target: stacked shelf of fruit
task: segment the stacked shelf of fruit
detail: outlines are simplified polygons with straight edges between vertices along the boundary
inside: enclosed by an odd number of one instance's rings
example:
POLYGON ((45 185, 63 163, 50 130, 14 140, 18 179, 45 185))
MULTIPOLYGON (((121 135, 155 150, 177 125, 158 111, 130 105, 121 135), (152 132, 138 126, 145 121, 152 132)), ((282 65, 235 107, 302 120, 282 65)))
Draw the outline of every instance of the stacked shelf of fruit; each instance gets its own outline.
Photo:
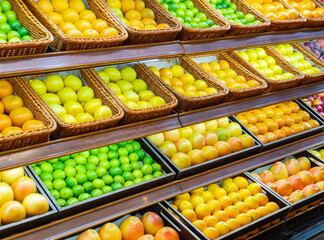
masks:
POLYGON ((0 237, 6 237, 12 234, 23 231, 36 226, 44 224, 44 222, 49 222, 53 220, 57 211, 42 189, 37 183, 31 174, 27 169, 22 167, 18 168, 14 168, 10 170, 0 172, 0 237))
POLYGON ((119 106, 105 93, 103 89, 96 85, 89 75, 82 70, 74 70, 66 72, 61 72, 54 74, 49 74, 37 77, 37 79, 29 76, 29 83, 25 77, 18 79, 25 85, 32 90, 36 98, 43 102, 44 105, 49 111, 58 124, 58 128, 55 132, 55 135, 62 136, 69 136, 105 128, 116 126, 123 115, 123 113, 119 106))
POLYGON ((235 160, 239 157, 242 158, 253 153, 257 153, 260 149, 260 145, 249 135, 244 132, 239 124, 235 122, 231 122, 229 118, 226 117, 186 127, 152 135, 147 137, 151 144, 155 146, 156 151, 160 152, 166 160, 170 162, 175 170, 179 173, 177 178, 182 178, 193 174, 194 173, 209 169, 235 160))
POLYGON ((165 10, 158 5, 151 1, 145 0, 130 1, 128 0, 115 1, 107 0, 99 0, 100 4, 107 5, 107 12, 109 7, 115 14, 128 32, 129 37, 127 43, 131 44, 142 43, 148 43, 160 41, 170 41, 175 39, 177 34, 181 31, 181 25, 175 21, 165 13, 165 10))
POLYGON ((309 96, 305 98, 302 99, 302 102, 306 104, 306 105, 310 107, 317 113, 321 116, 324 117, 324 93, 320 93, 312 96, 309 96))
POLYGON ((89 208, 133 194, 139 191, 143 191, 148 186, 156 186, 173 180, 175 174, 172 171, 148 146, 141 141, 136 141, 133 140, 77 153, 35 164, 30 168, 35 177, 53 201, 59 212, 60 216, 67 216, 72 213, 89 208))
POLYGON ((319 165, 323 167, 324 167, 324 153, 323 146, 320 146, 320 147, 313 149, 308 150, 308 152, 317 158, 317 159, 312 158, 312 160, 318 164, 319 165))
POLYGON ((125 115, 122 121, 124 123, 129 123, 146 120, 151 118, 155 118, 167 115, 169 115, 173 107, 177 106, 177 100, 169 91, 153 79, 150 75, 138 68, 134 68, 134 64, 130 63, 125 64, 113 65, 110 66, 87 70, 106 90, 119 104, 123 108, 125 115))
POLYGON ((103 11, 92 1, 80 0, 37 0, 25 0, 28 7, 36 17, 40 20, 43 25, 53 33, 55 40, 51 47, 58 51, 108 47, 112 46, 121 45, 123 41, 127 38, 127 32, 117 24, 115 23, 115 19, 111 13, 103 11))
POLYGON ((304 136, 304 134, 313 134, 309 132, 320 130, 322 122, 312 113, 308 113, 303 106, 298 104, 295 102, 286 102, 257 109, 248 112, 237 114, 236 119, 264 144, 264 148, 269 148, 277 146, 283 142, 291 141, 294 139, 300 138, 304 136))
POLYGON ((306 152, 303 152, 295 156, 291 156, 282 161, 278 161, 274 164, 255 169, 251 174, 254 178, 261 182, 271 189, 292 205, 291 211, 293 216, 295 210, 300 211, 304 211, 308 209, 304 207, 310 204, 316 206, 324 195, 324 169, 305 156, 310 155, 306 152))
POLYGON ((324 40, 322 39, 317 39, 319 40, 315 40, 307 42, 304 43, 305 47, 309 50, 318 58, 322 61, 324 62, 324 40))
POLYGON ((260 185, 246 175, 240 175, 235 177, 222 180, 221 182, 213 183, 205 187, 201 187, 190 192, 184 193, 175 197, 175 199, 166 201, 165 204, 173 211, 175 216, 178 217, 188 225, 200 238, 205 240, 221 238, 234 239, 238 238, 245 239, 249 235, 253 235, 259 232, 259 228, 269 228, 272 224, 276 224, 285 217, 289 210, 283 200, 279 200, 273 193, 260 185))
POLYGON ((206 0, 209 4, 221 14, 230 22, 231 26, 230 33, 231 35, 252 34, 263 32, 270 26, 270 21, 262 16, 262 15, 253 9, 248 6, 244 1, 232 0, 206 0))

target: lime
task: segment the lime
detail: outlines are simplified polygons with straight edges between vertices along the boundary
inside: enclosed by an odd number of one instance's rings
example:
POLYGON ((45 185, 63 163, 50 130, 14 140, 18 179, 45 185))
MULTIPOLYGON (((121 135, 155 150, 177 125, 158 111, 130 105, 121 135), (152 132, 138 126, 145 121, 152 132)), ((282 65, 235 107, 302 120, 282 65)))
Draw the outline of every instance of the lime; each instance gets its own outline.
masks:
POLYGON ((87 158, 86 157, 82 155, 79 155, 75 157, 74 160, 78 165, 83 165, 87 163, 87 158))
POLYGON ((255 19, 254 15, 250 14, 246 14, 244 18, 248 23, 251 23, 255 21, 255 19))
POLYGON ((164 175, 163 174, 161 171, 156 171, 153 173, 153 177, 156 178, 164 175))
POLYGON ((54 180, 55 179, 63 179, 64 180, 66 176, 64 171, 62 170, 55 170, 53 173, 54 180))
POLYGON ((112 187, 108 186, 106 186, 102 188, 102 192, 105 194, 113 191, 112 187))
POLYGON ((209 27, 213 26, 214 24, 214 22, 212 20, 208 19, 205 21, 207 23, 209 27))
POLYGON ((146 175, 143 177, 143 181, 147 181, 153 179, 154 178, 153 175, 146 175))
POLYGON ((53 179, 54 179, 52 174, 47 172, 43 172, 39 175, 42 181, 49 180, 49 181, 53 181, 53 179))
POLYGON ((88 162, 85 164, 86 169, 89 171, 90 170, 94 171, 96 168, 96 164, 88 162))
POLYGON ((76 178, 72 177, 67 177, 65 180, 67 187, 72 188, 78 184, 78 180, 77 182, 76 178))
POLYGON ((8 23, 9 22, 12 21, 17 20, 17 16, 15 12, 11 11, 7 11, 4 13, 7 18, 8 23))
POLYGON ((105 185, 104 181, 101 179, 94 179, 96 180, 92 180, 94 181, 92 182, 95 188, 100 189, 102 189, 105 185))
POLYGON ((77 172, 78 173, 86 173, 87 170, 85 166, 83 165, 77 165, 75 168, 75 169, 77 172))
POLYGON ((99 162, 106 160, 108 160, 108 154, 105 152, 100 152, 100 154, 99 152, 97 156, 99 160, 99 162))
POLYGON ((7 18, 5 14, 4 13, 0 13, 0 23, 7 23, 7 18))
POLYGON ((75 154, 71 154, 70 157, 72 159, 73 159, 80 154, 76 153, 75 154))
POLYGON ((96 155, 100 152, 99 148, 94 149, 90 150, 90 154, 92 155, 96 155))
POLYGON ((110 175, 106 175, 101 178, 103 180, 105 185, 110 186, 114 181, 113 177, 110 175))
POLYGON ((92 163, 96 165, 99 163, 99 158, 98 157, 94 155, 90 155, 88 158, 88 162, 92 163))
POLYGON ((60 162, 57 162, 53 163, 53 166, 54 170, 64 170, 65 166, 64 163, 60 162))
POLYGON ((47 180, 43 181, 43 182, 47 189, 52 190, 53 190, 53 182, 48 180, 47 180))
POLYGON ((127 164, 123 164, 122 163, 121 168, 123 171, 124 172, 131 172, 132 170, 132 166, 130 164, 126 163, 127 164))
POLYGON ((157 163, 155 163, 151 164, 151 165, 153 169, 153 172, 160 171, 162 171, 162 169, 161 165, 157 163))
POLYGON ((198 9, 194 7, 194 8, 191 9, 191 10, 193 13, 195 17, 199 12, 199 10, 198 9))
POLYGON ((122 176, 125 180, 126 181, 133 181, 135 178, 133 173, 131 172, 124 172, 122 176))
POLYGON ((70 197, 67 201, 67 205, 72 205, 78 203, 79 201, 77 198, 73 197, 71 199, 70 197))
POLYGON ((108 146, 103 146, 105 147, 100 147, 99 150, 100 153, 107 153, 109 151, 108 146))
POLYGON ((99 163, 99 167, 102 167, 106 169, 107 170, 111 169, 110 168, 110 162, 107 160, 103 160, 105 161, 100 161, 99 163))
POLYGON ((177 3, 173 1, 171 1, 171 3, 170 1, 168 5, 169 7, 170 12, 171 10, 174 11, 178 10, 179 7, 177 3))
POLYGON ((124 187, 128 187, 134 185, 134 182, 132 181, 127 181, 126 183, 125 181, 124 187))
POLYGON ((98 189, 94 189, 91 193, 92 198, 93 197, 96 197, 102 195, 103 194, 102 190, 98 189))
POLYGON ((200 13, 195 16, 197 17, 202 21, 208 20, 207 19, 207 18, 206 14, 202 13, 200 13))
POLYGON ((12 10, 12 6, 11 6, 10 2, 5 0, 6 1, 1 1, 0 3, 0 7, 1 7, 3 12, 11 11, 12 10))
POLYGON ((141 178, 136 178, 134 181, 135 185, 136 184, 143 182, 143 179, 141 178))
POLYGON ((67 166, 67 168, 66 166, 64 170, 66 177, 74 177, 76 175, 76 171, 74 167, 71 166, 67 166))
POLYGON ((56 190, 50 190, 50 192, 55 200, 58 200, 60 197, 60 195, 58 191, 56 190))
MULTIPOLYGON (((192 23, 192 18, 190 17, 185 17, 183 18, 185 23, 189 23, 189 25, 191 21, 192 23)), ((186 24, 186 26, 187 26, 187 25, 186 24)))
POLYGON ((92 182, 85 182, 83 185, 85 192, 90 193, 95 189, 95 188, 92 182))
POLYGON ((119 183, 113 183, 111 186, 114 191, 118 190, 124 187, 123 184, 119 183))
MULTIPOLYGON (((110 152, 111 151, 118 151, 116 150, 120 147, 116 144, 113 144, 108 146, 110 152)), ((126 144, 126 143, 125 142, 125 144, 126 144)))
POLYGON ((199 27, 198 23, 194 22, 192 22, 191 25, 192 28, 198 28, 199 27))
POLYGON ((70 157, 68 154, 67 156, 59 157, 59 161, 65 162, 65 161, 70 159, 70 157))
POLYGON ((86 174, 88 181, 91 181, 92 183, 93 180, 98 178, 98 176, 96 172, 97 171, 90 170, 86 172, 86 174))
POLYGON ((97 167, 96 172, 97 176, 100 178, 101 178, 105 175, 107 174, 107 169, 103 167, 97 167))
POLYGON ((41 164, 40 167, 43 173, 44 172, 52 173, 54 169, 52 165, 49 163, 45 162, 41 164))
POLYGON ((192 1, 185 1, 184 4, 185 4, 187 9, 191 9, 194 8, 194 5, 192 1))
POLYGON ((154 162, 153 158, 149 156, 145 156, 147 157, 144 157, 143 162, 143 164, 153 164, 154 162))
POLYGON ((128 152, 130 154, 134 152, 135 150, 133 146, 133 145, 128 143, 128 145, 127 143, 124 147, 128 152))
POLYGON ((73 159, 69 159, 64 162, 65 166, 71 166, 75 168, 77 165, 76 161, 73 159))
POLYGON ((163 7, 167 10, 169 9, 169 7, 167 3, 162 3, 163 7))
POLYGON ((46 162, 53 164, 59 161, 59 159, 58 158, 54 158, 54 159, 49 160, 46 162))
POLYGON ((87 178, 85 174, 86 173, 78 173, 75 177, 79 185, 83 185, 86 181, 87 183, 87 178))
POLYGON ((110 160, 114 159, 118 159, 119 156, 117 152, 115 151, 109 151, 108 154, 108 159, 110 160))
POLYGON ((144 164, 141 169, 144 175, 151 175, 153 173, 153 169, 151 165, 147 164, 144 164))
POLYGON ((135 162, 140 160, 139 156, 135 153, 131 153, 129 156, 129 158, 131 162, 135 162))
POLYGON ((36 166, 37 167, 33 167, 33 168, 35 172, 38 176, 42 173, 42 171, 40 167, 36 166))
POLYGON ((53 182, 54 189, 59 191, 63 188, 66 188, 66 182, 62 179, 55 179, 53 182))
POLYGON ((77 197, 78 198, 83 192, 84 194, 84 187, 80 185, 77 185, 72 188, 73 196, 77 197))
POLYGON ((56 200, 60 207, 62 207, 67 206, 67 202, 63 199, 58 199, 56 200))
POLYGON ((126 164, 130 163, 130 161, 129 157, 125 156, 121 156, 119 159, 121 164, 126 164))
POLYGON ((135 152, 138 156, 141 161, 146 155, 145 151, 141 149, 137 149, 139 150, 135 150, 135 152))
POLYGON ((133 170, 137 170, 141 169, 141 164, 138 162, 132 162, 130 163, 131 165, 133 170))
POLYGON ((119 156, 128 156, 129 153, 128 152, 126 149, 127 148, 119 148, 117 151, 119 156))
POLYGON ((87 200, 91 198, 91 195, 88 193, 84 193, 82 194, 78 197, 79 202, 80 201, 82 201, 87 200))
POLYGON ((116 144, 118 145, 116 146, 120 147, 124 147, 127 143, 128 142, 121 142, 116 144))
POLYGON ((90 156, 90 152, 88 151, 82 151, 84 152, 80 152, 79 155, 81 155, 87 158, 90 156))
POLYGON ((16 31, 22 27, 21 23, 19 22, 21 21, 15 20, 11 21, 10 20, 9 25, 10 25, 12 29, 16 31))
POLYGON ((143 174, 141 170, 134 170, 133 172, 134 178, 142 178, 143 176, 143 174))

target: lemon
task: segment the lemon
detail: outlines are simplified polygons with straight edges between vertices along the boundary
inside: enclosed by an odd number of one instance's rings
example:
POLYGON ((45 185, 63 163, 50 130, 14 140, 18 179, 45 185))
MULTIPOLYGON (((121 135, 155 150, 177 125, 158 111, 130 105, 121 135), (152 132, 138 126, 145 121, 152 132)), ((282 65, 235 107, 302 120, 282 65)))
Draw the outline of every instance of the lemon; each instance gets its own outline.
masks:
POLYGON ((210 87, 206 89, 205 88, 205 92, 209 95, 210 94, 215 94, 219 92, 214 88, 210 87))
POLYGON ((94 111, 95 112, 97 108, 102 106, 102 100, 100 99, 91 99, 89 100, 85 103, 84 108, 85 112, 90 113, 92 115, 94 115, 94 111))
POLYGON ((136 93, 139 93, 143 91, 148 89, 148 87, 145 81, 144 81, 140 79, 137 79, 133 81, 133 88, 136 93))
POLYGON ((126 97, 125 96, 121 94, 117 94, 117 97, 124 103, 128 102, 127 101, 126 97))
POLYGON ((107 106, 101 106, 97 108, 94 113, 94 119, 101 119, 105 118, 110 117, 113 115, 111 108, 107 106))
POLYGON ((80 88, 77 92, 78 101, 81 102, 87 102, 89 100, 94 98, 94 92, 91 88, 87 86, 84 86, 80 88))
POLYGON ((133 86, 132 83, 128 82, 130 81, 124 80, 120 80, 115 83, 119 86, 119 87, 122 93, 129 91, 132 91, 133 90, 133 86))
POLYGON ((191 75, 193 74, 186 73, 184 74, 178 78, 182 81, 183 85, 193 84, 195 80, 193 76, 191 75))
MULTIPOLYGON (((111 67, 107 67, 102 70, 108 75, 111 82, 115 82, 122 79, 121 73, 117 68, 111 67)), ((125 78, 124 80, 126 80, 125 78)))
POLYGON ((61 118, 64 122, 69 123, 77 123, 77 121, 74 116, 73 116, 69 114, 64 114, 66 115, 61 116, 61 118))
POLYGON ((72 89, 76 92, 82 87, 82 83, 81 79, 73 75, 63 75, 64 85, 66 87, 68 87, 72 89))
POLYGON ((207 87, 208 89, 208 86, 205 81, 201 80, 198 80, 193 83, 193 84, 195 88, 199 91, 204 91, 207 87))
POLYGON ((84 112, 84 110, 82 106, 79 102, 73 101, 67 101, 64 105, 64 107, 66 110, 68 114, 75 116, 80 113, 84 112))
POLYGON ((57 95, 60 99, 63 105, 68 101, 77 101, 78 98, 76 92, 72 89, 68 87, 65 87, 63 88, 57 92, 57 95))
POLYGON ((74 23, 80 19, 79 14, 76 10, 72 9, 67 9, 62 12, 61 13, 62 19, 63 17, 64 22, 69 22, 74 23))
POLYGON ((111 82, 107 84, 115 94, 121 94, 121 90, 117 84, 115 83, 111 83, 111 82))
POLYGON ((161 106, 166 104, 165 100, 162 98, 158 96, 156 96, 152 98, 149 100, 149 102, 152 106, 153 107, 161 106))
POLYGON ((109 82, 109 78, 108 74, 103 71, 98 71, 99 76, 107 83, 109 82))
POLYGON ((64 83, 62 78, 56 75, 51 75, 47 77, 46 78, 44 81, 45 84, 48 92, 51 93, 56 93, 61 89, 64 87, 64 83))
POLYGON ((94 120, 93 116, 89 113, 80 113, 78 114, 77 114, 75 118, 76 118, 77 122, 86 122, 94 120))
POLYGON ((65 0, 51 0, 51 2, 54 8, 54 11, 60 13, 69 8, 68 2, 65 0))
POLYGON ((160 77, 160 73, 158 69, 154 66, 150 66, 149 69, 155 74, 159 77, 160 77))
POLYGON ((179 65, 173 65, 170 69, 173 74, 173 78, 178 78, 184 74, 184 69, 179 65))
POLYGON ((68 2, 70 8, 75 10, 79 13, 84 10, 85 10, 85 6, 83 2, 80 0, 70 0, 69 3, 68 2))
POLYGON ((137 104, 141 110, 142 109, 151 108, 152 106, 149 102, 145 101, 140 101, 138 102, 137 103, 137 104))
POLYGON ((54 104, 61 104, 60 98, 57 95, 53 93, 47 93, 41 96, 44 101, 49 105, 54 104))
POLYGON ((134 102, 132 101, 128 101, 128 103, 127 101, 125 105, 129 108, 132 109, 140 109, 138 105, 134 102))
POLYGON ((244 177, 238 176, 236 177, 235 177, 233 181, 240 189, 247 188, 248 184, 248 182, 244 177))
POLYGON ((239 51, 238 53, 245 61, 249 62, 250 61, 249 58, 248 54, 244 51, 239 51))
POLYGON ((128 81, 132 82, 133 81, 136 79, 137 75, 136 71, 132 68, 130 67, 126 67, 122 69, 121 68, 120 74, 121 72, 122 79, 128 81))
POLYGON ((66 114, 67 114, 67 111, 66 110, 62 105, 58 104, 50 104, 49 107, 60 117, 61 117, 66 114))
POLYGON ((144 90, 139 93, 139 97, 140 101, 148 101, 153 97, 155 96, 153 92, 150 90, 144 90))
POLYGON ((35 79, 33 80, 29 80, 29 82, 32 88, 41 96, 44 94, 46 94, 47 90, 46 86, 41 80, 35 79))
POLYGON ((116 8, 121 9, 121 1, 119 0, 108 0, 106 1, 108 5, 112 8, 116 8))
POLYGON ((126 97, 127 101, 131 101, 136 103, 137 102, 139 101, 139 97, 138 94, 133 91, 126 91, 126 92, 122 94, 126 97))

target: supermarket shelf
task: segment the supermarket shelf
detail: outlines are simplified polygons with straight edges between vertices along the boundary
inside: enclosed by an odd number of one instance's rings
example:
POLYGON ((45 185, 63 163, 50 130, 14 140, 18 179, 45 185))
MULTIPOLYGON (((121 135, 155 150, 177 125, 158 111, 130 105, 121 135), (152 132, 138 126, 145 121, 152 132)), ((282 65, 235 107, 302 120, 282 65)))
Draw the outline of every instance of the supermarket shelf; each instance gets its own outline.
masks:
POLYGON ((110 63, 118 63, 136 61, 154 58, 158 58, 181 55, 184 53, 179 41, 175 41, 173 42, 159 43, 139 45, 124 46, 101 49, 97 49, 78 51, 51 53, 5 58, 1 60, 0 71, 1 77, 8 77, 32 74, 38 73, 51 72, 72 69, 93 67, 106 65, 110 63))
POLYGON ((77 215, 73 216, 57 221, 51 223, 24 233, 10 237, 7 239, 24 240, 47 239, 53 239, 62 238, 68 234, 74 232, 82 226, 82 228, 91 228, 95 225, 109 221, 114 218, 122 216, 126 214, 162 201, 180 194, 180 189, 176 181, 175 182, 135 195, 129 197, 100 207, 95 209, 90 210, 77 215))
POLYGON ((188 179, 185 179, 179 182, 180 187, 182 192, 190 191, 199 187, 204 186, 219 180, 250 170, 257 168, 263 165, 269 164, 275 161, 306 150, 320 145, 324 143, 324 132, 298 141, 297 141, 269 151, 260 153, 256 155, 235 162, 210 171, 199 174, 188 179))
POLYGON ((310 85, 302 86, 292 89, 288 89, 283 91, 266 94, 264 94, 261 96, 254 97, 234 102, 230 102, 223 104, 193 111, 179 114, 179 118, 182 125, 185 126, 191 125, 196 123, 203 122, 217 118, 232 115, 237 113, 246 111, 265 106, 275 104, 279 102, 287 101, 322 92, 324 91, 324 83, 321 82, 310 85))
POLYGON ((230 50, 260 45, 275 44, 285 42, 298 41, 312 39, 320 38, 324 36, 324 28, 322 27, 320 28, 307 28, 296 30, 297 29, 285 31, 264 33, 260 34, 240 36, 230 37, 224 37, 212 40, 192 41, 184 42, 182 44, 186 54, 194 54, 211 51, 220 50, 230 50))

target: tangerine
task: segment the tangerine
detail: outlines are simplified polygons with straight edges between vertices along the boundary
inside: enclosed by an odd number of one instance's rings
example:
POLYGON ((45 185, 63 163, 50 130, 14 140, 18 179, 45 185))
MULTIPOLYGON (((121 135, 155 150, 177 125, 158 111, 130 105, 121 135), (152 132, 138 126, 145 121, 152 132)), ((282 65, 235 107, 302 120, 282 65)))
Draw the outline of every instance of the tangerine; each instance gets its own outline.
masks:
POLYGON ((79 15, 81 20, 86 20, 91 23, 95 20, 96 20, 96 16, 92 11, 88 10, 84 10, 82 11, 81 11, 79 15))
POLYGON ((119 35, 118 31, 114 28, 113 27, 109 27, 104 29, 100 32, 100 37, 106 38, 104 37, 114 37, 119 35))
POLYGON ((39 129, 45 127, 45 124, 42 122, 38 120, 31 120, 27 121, 23 124, 22 129, 24 131, 39 129))
POLYGON ((267 138, 269 142, 271 142, 277 140, 277 135, 272 132, 267 132, 264 136, 267 138))
POLYGON ((224 222, 228 220, 229 218, 229 217, 228 213, 222 210, 220 210, 215 212, 214 211, 213 216, 215 216, 218 220, 219 221, 224 221, 224 222))
POLYGON ((2 135, 16 134, 17 133, 23 132, 23 130, 21 128, 13 126, 5 128, 2 132, 2 135))
POLYGON ((12 126, 12 122, 10 118, 8 116, 4 114, 0 114, 0 132, 1 132, 5 129, 11 126, 12 126))
POLYGON ((256 135, 257 138, 264 144, 268 143, 269 141, 266 136, 262 135, 256 135))
POLYGON ((23 101, 19 96, 15 95, 10 95, 5 97, 1 100, 1 101, 4 107, 4 112, 9 113, 16 108, 23 107, 23 101))
POLYGON ((12 95, 13 95, 13 87, 11 83, 5 80, 0 80, 0 99, 2 99, 7 96, 12 95))
POLYGON ((30 121, 28 120, 33 120, 33 114, 28 108, 24 107, 19 107, 17 108, 16 108, 10 112, 9 116, 12 121, 12 123, 13 125, 21 128, 25 122, 30 121))
POLYGON ((82 32, 83 36, 85 37, 96 38, 100 37, 100 36, 99 32, 93 29, 86 29, 86 30, 82 32))

